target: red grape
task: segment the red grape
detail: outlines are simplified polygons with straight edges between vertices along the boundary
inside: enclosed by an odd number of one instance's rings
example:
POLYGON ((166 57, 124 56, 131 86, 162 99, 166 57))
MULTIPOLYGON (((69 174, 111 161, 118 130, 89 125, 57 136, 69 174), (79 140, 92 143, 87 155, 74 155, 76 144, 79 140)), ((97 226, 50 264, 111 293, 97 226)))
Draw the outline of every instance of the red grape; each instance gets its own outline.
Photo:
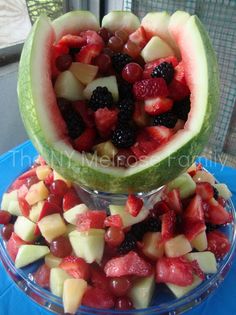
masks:
POLYGON ((46 264, 42 264, 44 265, 40 266, 34 275, 34 279, 37 284, 44 288, 49 288, 50 282, 50 269, 46 264))
POLYGON ((68 54, 64 55, 61 55, 56 58, 55 62, 56 66, 59 71, 63 71, 68 70, 72 63, 72 57, 68 54))
POLYGON ((118 277, 116 278, 111 278, 109 284, 112 294, 118 297, 126 295, 131 286, 131 281, 126 277, 118 277))
POLYGON ((9 240, 11 236, 13 231, 14 231, 14 225, 12 224, 6 224, 8 225, 4 225, 2 228, 1 233, 3 240, 7 241, 9 240))
MULTIPOLYGON (((117 299, 115 305, 115 309, 122 310, 126 310, 133 309, 133 304, 130 298, 126 297, 121 297, 117 299)), ((142 298, 141 296, 140 298, 142 298)))
POLYGON ((122 50, 124 43, 122 39, 119 37, 113 36, 109 39, 108 44, 108 46, 111 50, 115 52, 119 52, 122 51, 122 50))
POLYGON ((109 55, 107 54, 101 53, 103 54, 101 54, 94 59, 94 64, 98 66, 99 68, 100 73, 105 74, 106 74, 111 67, 111 59, 109 55))
POLYGON ((55 195, 58 195, 62 197, 65 195, 68 190, 68 187, 66 183, 62 180, 56 180, 51 184, 50 188, 50 192, 55 195))
POLYGON ((60 236, 52 241, 50 245, 50 250, 53 255, 60 258, 63 258, 70 255, 72 251, 72 248, 68 237, 64 236, 60 236))
POLYGON ((115 32, 115 36, 121 38, 123 41, 124 44, 128 39, 128 33, 122 30, 118 30, 115 32))
POLYGON ((105 234, 105 240, 107 244, 113 247, 118 246, 122 243, 125 237, 123 230, 119 228, 115 227, 109 227, 105 234))
POLYGON ((124 45, 123 52, 129 55, 133 58, 135 59, 136 58, 139 56, 141 49, 140 47, 131 41, 129 41, 124 45))
POLYGON ((63 197, 59 195, 51 194, 50 194, 47 199, 47 201, 53 204, 55 204, 59 206, 60 207, 62 207, 62 201, 63 197))
POLYGON ((141 66, 139 64, 132 62, 131 62, 124 67, 122 71, 122 75, 123 79, 129 82, 129 83, 133 83, 142 79, 143 70, 141 66))
POLYGON ((0 224, 4 224, 4 225, 8 224, 11 220, 11 214, 8 212, 4 210, 0 210, 0 224))
POLYGON ((98 32, 99 35, 101 36, 105 43, 107 43, 109 39, 112 35, 112 33, 107 30, 107 29, 103 27, 104 28, 101 28, 98 32))

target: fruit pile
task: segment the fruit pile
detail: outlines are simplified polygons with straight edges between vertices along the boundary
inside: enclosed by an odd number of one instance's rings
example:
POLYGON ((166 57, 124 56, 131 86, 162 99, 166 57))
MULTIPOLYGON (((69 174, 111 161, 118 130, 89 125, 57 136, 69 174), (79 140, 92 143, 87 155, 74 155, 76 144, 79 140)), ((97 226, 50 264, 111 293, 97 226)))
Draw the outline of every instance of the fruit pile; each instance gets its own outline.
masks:
POLYGON ((194 164, 189 170, 165 186, 160 199, 154 204, 152 209, 147 209, 142 199, 130 194, 124 206, 110 205, 108 211, 88 208, 79 197, 71 184, 46 164, 40 156, 30 170, 20 176, 3 196, 0 214, 1 233, 8 253, 17 268, 22 268, 42 258, 43 262, 34 275, 35 282, 63 299, 65 313, 75 313, 80 304, 94 308, 126 310, 136 308, 144 308, 149 306, 156 286, 160 283, 165 283, 169 290, 178 298, 184 295, 203 281, 206 274, 217 273, 217 260, 223 258, 230 249, 230 243, 226 235, 220 231, 220 226, 230 223, 233 219, 225 206, 231 194, 225 184, 216 184, 213 176, 202 169, 201 165, 194 164))
POLYGON ((67 128, 67 135, 74 149, 80 152, 96 152, 99 157, 107 156, 117 166, 126 167, 152 153, 169 140, 178 130, 183 128, 190 109, 190 92, 185 80, 183 62, 178 60, 173 49, 164 41, 155 35, 148 41, 144 28, 141 26, 130 34, 122 29, 113 33, 103 27, 97 32, 92 30, 83 31, 76 35, 69 34, 62 36, 60 40, 53 45, 51 62, 54 90, 57 97, 57 103, 67 128))

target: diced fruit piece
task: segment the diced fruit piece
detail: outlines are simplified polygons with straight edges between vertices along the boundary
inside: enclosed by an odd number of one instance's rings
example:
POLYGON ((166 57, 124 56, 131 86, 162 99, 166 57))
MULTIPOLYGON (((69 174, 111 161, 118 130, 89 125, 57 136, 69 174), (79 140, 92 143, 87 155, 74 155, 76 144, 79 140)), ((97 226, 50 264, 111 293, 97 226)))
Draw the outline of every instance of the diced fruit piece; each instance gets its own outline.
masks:
POLYGON ((180 298, 185 295, 192 290, 198 286, 203 281, 198 276, 194 276, 194 279, 192 284, 185 286, 181 286, 170 283, 166 283, 167 286, 172 292, 176 297, 176 298, 180 298))
POLYGON ((62 297, 63 293, 63 286, 66 279, 70 279, 72 278, 67 272, 60 268, 53 268, 51 269, 50 278, 50 289, 53 294, 59 297, 62 297))
POLYGON ((113 278, 110 278, 109 285, 109 289, 110 289, 112 294, 117 297, 125 296, 128 292, 132 285, 130 279, 127 277, 117 277, 113 278))
POLYGON ((135 105, 135 109, 132 117, 134 121, 139 127, 143 127, 147 125, 148 123, 148 117, 144 107, 144 104, 141 102, 136 102, 135 105))
POLYGON ((69 69, 73 74, 82 84, 86 85, 92 81, 93 81, 97 74, 98 70, 98 66, 92 65, 87 64, 79 62, 73 62, 70 67, 69 69))
POLYGON ((146 45, 147 41, 145 31, 143 27, 141 25, 138 29, 129 35, 129 40, 137 45, 141 48, 142 48, 146 45))
POLYGON ((145 106, 144 106, 146 113, 153 116, 161 114, 167 112, 172 109, 173 104, 173 100, 172 100, 168 98, 160 97, 155 98, 146 100, 145 101, 145 106))
POLYGON ((7 247, 6 245, 7 251, 12 260, 15 261, 18 251, 21 245, 23 245, 28 244, 20 238, 17 234, 13 232, 8 242, 7 243, 7 247))
POLYGON ((74 147, 77 151, 81 152, 85 151, 86 152, 91 151, 93 146, 94 146, 96 135, 96 130, 93 128, 86 128, 84 132, 77 138, 74 141, 74 147))
POLYGON ((208 207, 205 210, 205 217, 206 221, 212 224, 219 225, 220 225, 232 222, 232 215, 217 201, 213 198, 207 203, 208 207))
POLYGON ((35 245, 21 245, 19 248, 15 261, 15 264, 16 268, 21 268, 33 262, 34 262, 48 254, 50 251, 48 247, 47 246, 35 245))
POLYGON ((201 196, 202 200, 211 200, 209 199, 213 198, 214 194, 213 186, 210 183, 206 182, 199 182, 201 183, 197 183, 196 190, 196 194, 200 196, 201 196))
POLYGON ((123 256, 115 258, 113 258, 107 262, 104 268, 107 277, 118 277, 131 275, 135 275, 141 277, 149 276, 152 272, 152 266, 142 258, 136 253, 132 251, 129 252, 129 253, 123 256))
POLYGON ((35 274, 34 272, 34 279, 36 283, 40 286, 44 288, 49 288, 50 286, 50 268, 46 264, 42 264, 37 270, 35 274))
POLYGON ((8 211, 8 209, 10 201, 17 201, 18 199, 17 194, 17 190, 12 190, 12 191, 8 193, 4 193, 2 197, 1 205, 1 209, 7 211, 8 211))
POLYGON ((103 38, 98 34, 99 33, 93 30, 87 30, 83 32, 82 31, 81 35, 86 41, 87 44, 93 44, 102 45, 103 47, 104 43, 103 38))
POLYGON ((60 214, 56 213, 57 214, 52 214, 45 217, 38 222, 38 226, 43 237, 49 242, 50 242, 54 239, 66 233, 66 226, 60 214))
POLYGON ((104 221, 106 217, 106 213, 105 211, 97 210, 93 210, 91 211, 86 211, 83 213, 77 215, 77 219, 76 226, 77 224, 77 229, 82 232, 83 231, 87 231, 90 229, 102 229, 104 226, 104 221))
POLYGON ((94 111, 93 113, 92 109, 88 108, 87 103, 84 101, 75 101, 77 102, 73 102, 73 104, 72 104, 75 111, 81 116, 83 121, 88 128, 90 128, 94 127, 95 123, 94 122, 94 111))
POLYGON ((34 204, 31 208, 29 215, 29 219, 34 222, 36 223, 39 219, 40 213, 42 212, 43 204, 44 206, 44 201, 39 201, 38 203, 34 204))
POLYGON ((165 62, 171 63, 174 66, 172 67, 176 67, 178 65, 178 61, 176 57, 174 56, 169 56, 165 58, 161 58, 145 64, 144 69, 143 75, 143 79, 146 79, 151 78, 151 75, 155 67, 156 67, 162 63, 165 62))
POLYGON ((107 141, 105 142, 99 143, 98 145, 94 146, 94 150, 97 154, 97 155, 102 157, 106 156, 111 159, 113 159, 118 152, 118 149, 113 145, 111 141, 107 141))
POLYGON ((23 216, 27 217, 29 216, 30 208, 31 208, 27 201, 26 202, 25 198, 28 192, 28 188, 24 183, 18 190, 18 195, 17 193, 18 199, 18 201, 21 212, 23 216))
POLYGON ((161 231, 162 239, 165 241, 173 237, 175 232, 176 216, 176 215, 175 211, 171 210, 166 213, 163 214, 161 218, 162 223, 161 227, 161 231))
POLYGON ((128 33, 128 34, 133 32, 140 26, 140 22, 137 16, 135 15, 131 12, 127 11, 123 12, 119 11, 112 11, 103 17, 102 22, 102 27, 106 28, 107 29, 111 32, 115 32, 119 30, 122 30, 128 33))
POLYGON ((43 206, 41 212, 39 216, 39 221, 46 216, 48 216, 55 213, 61 213, 62 211, 61 206, 60 208, 57 204, 48 202, 49 201, 45 201, 43 204, 43 206))
POLYGON ((207 238, 208 246, 207 250, 212 252, 216 257, 217 258, 222 258, 229 252, 230 248, 230 243, 227 237, 224 233, 214 230, 216 231, 211 231, 207 233, 207 238))
POLYGON ((206 233, 207 232, 203 231, 196 235, 191 242, 192 247, 196 249, 198 251, 203 251, 207 249, 208 245, 206 233))
POLYGON ((62 296, 63 302, 64 312, 67 313, 71 314, 75 314, 82 301, 82 299, 86 291, 87 287, 87 283, 85 280, 81 279, 67 279, 64 281, 63 290, 63 298, 62 296))
POLYGON ((186 237, 182 234, 179 235, 166 241, 164 246, 165 250, 165 255, 168 257, 179 257, 184 255, 192 251, 192 248, 190 243, 186 237))
POLYGON ((2 210, 0 210, 0 224, 1 224, 5 225, 9 223, 11 219, 11 215, 8 211, 2 210))
POLYGON ((222 184, 223 183, 219 184, 215 184, 213 185, 217 190, 219 194, 219 196, 224 198, 226 200, 230 199, 232 196, 232 194, 228 188, 226 184, 222 184))
POLYGON ((199 172, 198 170, 194 176, 193 175, 193 179, 196 183, 203 182, 207 182, 211 184, 212 185, 216 184, 215 183, 215 180, 212 174, 210 174, 210 173, 203 170, 199 170, 199 172))
POLYGON ((72 248, 68 237, 66 236, 60 236, 56 238, 50 243, 50 252, 55 256, 61 258, 63 258, 71 254, 72 250, 72 248))
POLYGON ((177 188, 179 189, 180 194, 180 198, 182 199, 190 197, 195 193, 196 185, 191 176, 187 173, 184 173, 182 174, 170 182, 168 183, 167 187, 171 190, 177 188))
POLYGON ((153 36, 146 45, 141 52, 141 56, 142 56, 146 63, 157 59, 166 57, 171 56, 175 54, 172 48, 164 41, 159 37, 157 36, 153 36))
POLYGON ((31 186, 26 196, 25 195, 25 199, 28 203, 30 205, 36 204, 38 202, 43 200, 47 198, 49 194, 49 192, 43 181, 39 181, 39 182, 31 186))
POLYGON ((44 165, 36 167, 36 174, 39 180, 45 180, 47 177, 52 171, 50 167, 46 165, 44 165))
POLYGON ((79 197, 74 189, 71 189, 64 195, 63 200, 63 209, 64 211, 68 211, 69 210, 77 205, 81 204, 81 201, 79 197))
POLYGON ((67 35, 62 36, 60 40, 58 41, 58 45, 62 45, 71 48, 81 48, 86 43, 86 39, 80 36, 76 35, 67 34, 67 35))
POLYGON ((137 216, 140 212, 143 206, 143 200, 132 194, 130 194, 126 202, 126 209, 130 215, 134 216, 132 217, 137 217, 137 216))
POLYGON ((105 234, 105 242, 111 247, 115 247, 121 245, 125 238, 125 235, 122 229, 114 226, 112 226, 108 228, 105 234))
POLYGON ((64 178, 64 177, 54 170, 53 171, 53 177, 54 181, 59 180, 61 180, 65 182, 68 188, 72 187, 71 186, 71 182, 68 180, 64 178))
POLYGON ((59 266, 61 268, 64 270, 74 278, 88 280, 90 275, 89 265, 81 258, 80 258, 73 256, 66 256, 61 262, 59 266))
POLYGON ((193 221, 203 221, 204 219, 204 214, 203 210, 202 201, 201 197, 198 195, 196 195, 190 202, 187 208, 188 209, 185 209, 183 216, 186 219, 190 219, 193 221))
POLYGON ((84 95, 86 99, 90 99, 93 92, 97 87, 107 87, 107 89, 111 92, 114 99, 114 101, 118 101, 118 95, 119 97, 117 81, 115 76, 110 76, 108 77, 104 77, 96 79, 89 83, 84 90, 84 95))
POLYGON ((105 138, 109 136, 110 136, 116 125, 118 117, 117 115, 117 111, 115 110, 110 110, 106 108, 99 108, 95 113, 95 123, 100 135, 105 138))
POLYGON ((165 97, 168 95, 168 91, 166 83, 164 79, 162 78, 149 78, 151 79, 147 79, 139 81, 134 83, 133 87, 133 91, 134 95, 137 100, 143 100, 151 98, 160 97, 165 97))
POLYGON ((114 299, 110 292, 101 288, 95 287, 89 287, 85 293, 83 297, 82 304, 89 307, 100 309, 109 309, 114 307, 114 299))
POLYGON ((160 232, 146 232, 142 240, 142 243, 141 250, 144 255, 153 260, 157 260, 159 258, 163 256, 164 252, 164 245, 162 241, 161 243, 162 237, 160 232))
POLYGON ((115 215, 107 216, 104 222, 104 226, 109 227, 123 228, 123 223, 121 218, 119 214, 115 215))
POLYGON ((123 223, 123 227, 125 228, 142 221, 148 216, 149 210, 145 207, 143 207, 142 211, 140 211, 138 215, 135 217, 128 213, 127 212, 125 206, 113 205, 109 205, 109 210, 110 208, 111 215, 116 215, 116 214, 120 215, 121 218, 123 223))
POLYGON ((103 256, 104 246, 104 238, 105 230, 101 229, 91 229, 89 230, 84 232, 74 231, 69 234, 69 238, 73 249, 77 257, 80 257, 84 259, 87 263, 91 263, 95 261, 98 263, 100 263, 103 256))
POLYGON ((77 80, 77 79, 71 72, 67 70, 68 71, 61 72, 58 76, 55 83, 54 88, 57 97, 60 98, 64 98, 71 101, 83 100, 84 99, 83 90, 84 88, 81 82, 77 80))
POLYGON ((151 138, 155 140, 159 145, 162 144, 166 143, 172 135, 173 135, 171 130, 169 128, 162 126, 154 126, 152 127, 146 127, 145 130, 151 138))
POLYGON ((27 242, 32 242, 35 238, 34 232, 37 225, 25 217, 23 216, 18 216, 18 217, 14 225, 14 232, 23 240, 27 242))
POLYGON ((173 189, 165 195, 164 194, 164 198, 163 198, 165 202, 169 208, 169 209, 173 210, 177 213, 181 213, 182 211, 182 205, 180 197, 179 189, 173 189))
POLYGON ((145 308, 149 306, 154 292, 155 286, 155 279, 153 275, 151 275, 151 276, 134 280, 133 284, 132 282, 132 287, 129 293, 129 296, 131 299, 135 308, 139 309, 141 308, 145 308))
POLYGON ((107 291, 109 291, 109 278, 107 278, 102 268, 101 268, 97 265, 92 265, 90 269, 91 275, 91 283, 93 287, 95 287, 103 289, 107 291))
POLYGON ((61 258, 55 256, 50 253, 51 254, 46 255, 45 258, 45 264, 50 268, 55 268, 59 266, 62 260, 61 258))
POLYGON ((85 64, 89 64, 91 63, 93 58, 97 57, 101 52, 102 48, 103 48, 102 45, 98 44, 89 44, 87 45, 82 47, 78 54, 76 56, 76 61, 85 64))
POLYGON ((178 81, 175 79, 173 79, 169 85, 168 87, 169 91, 169 97, 173 99, 174 101, 178 101, 182 100, 190 95, 190 91, 187 85, 178 81))
POLYGON ((87 212, 89 210, 87 206, 84 204, 80 204, 75 206, 74 207, 67 211, 63 213, 64 218, 67 222, 71 224, 76 225, 77 220, 77 216, 80 214, 87 212))
POLYGON ((200 268, 204 273, 216 273, 217 271, 217 264, 216 259, 213 253, 208 251, 203 252, 189 253, 185 255, 186 258, 191 261, 197 261, 200 268))
POLYGON ((123 68, 122 73, 122 75, 123 79, 130 83, 133 83, 137 81, 140 81, 142 78, 143 69, 142 68, 139 64, 132 62, 133 63, 129 63, 123 68))
POLYGON ((22 214, 19 202, 18 200, 10 200, 7 211, 11 214, 15 216, 21 216, 22 214))
POLYGON ((206 226, 204 221, 200 220, 193 219, 189 218, 185 218, 183 223, 183 227, 184 233, 188 240, 191 242, 195 239, 198 235, 206 230, 206 226))

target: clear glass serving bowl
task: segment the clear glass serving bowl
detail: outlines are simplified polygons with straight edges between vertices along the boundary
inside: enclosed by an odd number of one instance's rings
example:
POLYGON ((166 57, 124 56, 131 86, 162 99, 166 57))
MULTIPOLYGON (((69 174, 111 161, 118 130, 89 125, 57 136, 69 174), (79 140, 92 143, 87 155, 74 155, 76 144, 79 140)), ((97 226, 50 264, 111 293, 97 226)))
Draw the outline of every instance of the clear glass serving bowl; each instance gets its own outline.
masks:
MULTIPOLYGON (((218 261, 218 270, 216 274, 208 275, 205 281, 196 288, 181 298, 175 298, 165 285, 158 285, 149 308, 144 309, 125 311, 109 310, 95 309, 83 306, 80 307, 76 315, 90 315, 94 314, 101 315, 118 314, 122 315, 127 314, 140 314, 145 315, 150 314, 161 315, 172 315, 182 313, 190 309, 199 304, 215 291, 224 279, 231 267, 236 245, 236 215, 234 205, 230 199, 227 203, 227 210, 233 215, 233 222, 222 227, 221 230, 226 233, 231 243, 231 249, 224 259, 218 261)), ((42 307, 56 314, 63 314, 63 307, 61 299, 57 297, 47 290, 42 288, 35 283, 32 275, 43 261, 40 261, 21 269, 16 269, 7 252, 3 241, 0 237, 0 259, 9 276, 21 290, 42 307)), ((18 160, 15 153, 9 153, 0 160, 0 171, 8 169, 7 176, 4 177, 0 192, 2 194, 11 185, 12 181, 16 178, 31 165, 37 153, 33 148, 31 144, 27 143, 23 149, 23 153, 27 155, 27 159, 23 161, 18 160)), ((81 195, 91 203, 98 206, 107 206, 110 201, 115 202, 118 204, 123 200, 125 196, 100 193, 95 191, 84 190, 79 188, 81 195)), ((158 199, 161 189, 156 189, 158 190, 142 195, 148 204, 151 204, 158 199)))

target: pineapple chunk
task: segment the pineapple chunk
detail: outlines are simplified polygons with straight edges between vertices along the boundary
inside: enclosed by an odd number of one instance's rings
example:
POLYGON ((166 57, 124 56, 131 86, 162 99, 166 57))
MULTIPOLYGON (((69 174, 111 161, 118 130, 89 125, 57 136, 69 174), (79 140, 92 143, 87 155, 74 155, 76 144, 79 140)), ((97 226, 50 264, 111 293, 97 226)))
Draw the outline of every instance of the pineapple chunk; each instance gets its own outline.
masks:
POLYGON ((216 273, 217 271, 217 262, 215 256, 212 252, 208 251, 204 251, 206 252, 199 252, 189 253, 185 255, 186 258, 191 261, 196 260, 198 263, 201 270, 205 273, 216 273))
POLYGON ((66 233, 67 230, 66 225, 60 214, 56 213, 57 214, 54 214, 46 216, 43 218, 38 222, 38 226, 43 237, 49 242, 50 242, 54 239, 66 233))
POLYGON ((45 256, 45 263, 48 267, 53 268, 55 268, 59 266, 62 260, 61 258, 55 256, 50 253, 49 254, 45 256))
POLYGON ((187 286, 180 286, 169 283, 166 283, 167 286, 177 298, 179 298, 183 296, 189 292, 190 291, 197 287, 202 281, 199 277, 195 276, 194 275, 194 280, 192 284, 187 286))
POLYGON ((196 249, 198 251, 203 251, 207 249, 208 245, 206 233, 204 230, 203 232, 199 233, 191 242, 192 247, 196 249))
POLYGON ((43 181, 39 181, 38 183, 32 185, 29 190, 25 198, 29 205, 33 205, 40 201, 41 201, 47 198, 49 194, 49 192, 43 181))
POLYGON ((93 148, 97 153, 97 155, 102 157, 107 156, 111 159, 113 159, 118 152, 118 149, 113 145, 111 141, 108 141, 100 143, 93 148))
POLYGON ((97 74, 98 70, 98 66, 87 64, 82 63, 78 62, 73 62, 70 67, 69 69, 73 74, 82 84, 86 85, 92 81, 93 81, 97 74))
POLYGON ((49 166, 45 165, 40 165, 42 166, 38 166, 36 169, 36 174, 39 180, 45 180, 47 177, 52 171, 52 170, 49 166))
POLYGON ((182 256, 192 251, 192 248, 190 243, 186 237, 182 234, 181 234, 165 242, 164 249, 165 247, 165 255, 168 257, 177 257, 182 256))
POLYGON ((87 288, 87 283, 85 280, 81 279, 66 279, 64 283, 63 290, 63 300, 64 312, 67 313, 71 314, 75 314, 78 308, 81 304, 82 299, 85 292, 87 288))

